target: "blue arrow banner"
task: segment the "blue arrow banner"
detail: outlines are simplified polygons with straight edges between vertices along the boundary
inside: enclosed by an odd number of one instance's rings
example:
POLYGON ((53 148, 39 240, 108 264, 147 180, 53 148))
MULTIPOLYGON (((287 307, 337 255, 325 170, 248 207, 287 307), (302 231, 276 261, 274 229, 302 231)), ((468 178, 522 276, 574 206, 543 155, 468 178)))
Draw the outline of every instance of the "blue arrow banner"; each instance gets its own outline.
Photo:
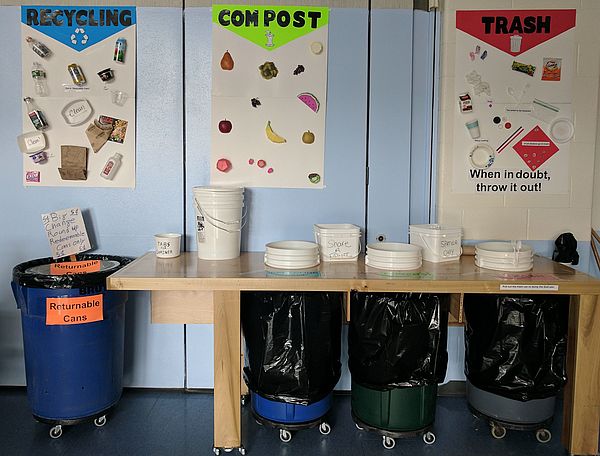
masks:
POLYGON ((135 6, 125 7, 84 7, 60 6, 21 6, 21 19, 22 23, 80 52, 136 23, 136 10, 135 6))

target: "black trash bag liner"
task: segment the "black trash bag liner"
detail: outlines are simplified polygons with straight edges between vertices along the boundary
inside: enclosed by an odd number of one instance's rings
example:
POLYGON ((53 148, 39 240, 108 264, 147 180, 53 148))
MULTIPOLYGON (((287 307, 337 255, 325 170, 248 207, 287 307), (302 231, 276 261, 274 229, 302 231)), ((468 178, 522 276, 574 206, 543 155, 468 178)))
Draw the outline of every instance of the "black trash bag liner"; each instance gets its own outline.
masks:
POLYGON ((449 295, 442 295, 411 293, 368 293, 352 292, 351 299, 349 338, 349 367, 353 381, 368 388, 384 391, 396 388, 415 387, 438 384, 445 379, 447 364, 447 335, 449 295))
POLYGON ((577 251, 577 241, 572 233, 568 232, 560 235, 555 241, 555 248, 552 259, 557 262, 578 265, 579 261, 579 255, 577 251))
POLYGON ((244 376, 250 390, 268 399, 292 404, 309 405, 323 399, 333 390, 341 375, 341 335, 343 295, 339 293, 311 292, 291 292, 243 292, 241 296, 241 321, 246 344, 246 366, 244 370, 244 376))
POLYGON ((36 259, 19 264, 13 268, 13 282, 18 285, 30 288, 61 289, 68 289, 95 286, 105 286, 107 277, 132 261, 134 259, 128 257, 96 254, 76 254, 76 261, 94 260, 107 261, 116 261, 119 265, 103 271, 60 275, 56 275, 24 272, 31 268, 37 266, 48 265, 54 263, 70 262, 70 257, 65 257, 57 259, 50 257, 36 259))
POLYGON ((566 371, 566 353, 568 318, 568 296, 549 295, 475 295, 467 294, 464 300, 465 324, 465 375, 475 387, 514 400, 525 401, 555 396, 567 380, 566 371))

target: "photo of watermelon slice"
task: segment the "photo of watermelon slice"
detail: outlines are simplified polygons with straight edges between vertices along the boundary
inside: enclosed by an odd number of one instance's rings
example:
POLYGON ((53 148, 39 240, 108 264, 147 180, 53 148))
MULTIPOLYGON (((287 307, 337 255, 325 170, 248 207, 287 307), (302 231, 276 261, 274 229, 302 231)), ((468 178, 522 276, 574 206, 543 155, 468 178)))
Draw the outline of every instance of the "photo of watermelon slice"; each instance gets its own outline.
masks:
POLYGON ((297 98, 309 107, 313 112, 317 113, 319 109, 320 105, 320 104, 317 98, 312 94, 307 92, 303 92, 298 95, 297 98))

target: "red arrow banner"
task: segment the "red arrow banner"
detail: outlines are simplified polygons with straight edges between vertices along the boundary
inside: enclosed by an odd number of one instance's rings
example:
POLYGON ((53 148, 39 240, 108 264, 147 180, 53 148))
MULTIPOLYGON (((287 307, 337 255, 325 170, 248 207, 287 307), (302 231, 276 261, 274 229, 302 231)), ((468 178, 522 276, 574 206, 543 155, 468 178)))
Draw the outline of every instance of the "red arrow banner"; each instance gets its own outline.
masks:
POLYGON ((484 10, 456 11, 456 28, 512 56, 516 56, 575 27, 576 19, 576 9, 556 9, 554 10, 484 10))

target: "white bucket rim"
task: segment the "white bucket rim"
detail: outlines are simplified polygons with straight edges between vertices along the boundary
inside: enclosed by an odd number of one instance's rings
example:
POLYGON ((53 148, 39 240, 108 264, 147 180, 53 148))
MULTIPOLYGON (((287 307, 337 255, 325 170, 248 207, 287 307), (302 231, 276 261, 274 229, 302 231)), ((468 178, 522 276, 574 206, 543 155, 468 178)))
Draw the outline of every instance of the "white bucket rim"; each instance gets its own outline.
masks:
POLYGON ((382 254, 379 256, 404 256, 417 254, 417 252, 420 254, 422 250, 422 247, 410 244, 393 242, 380 242, 374 243, 367 244, 367 255, 371 250, 375 255, 382 254))
POLYGON ((266 253, 274 252, 272 253, 279 252, 280 254, 297 255, 302 255, 308 253, 318 252, 318 244, 309 241, 291 240, 285 240, 281 241, 277 241, 271 242, 266 244, 266 253))
POLYGON ((221 193, 242 193, 245 191, 245 187, 237 186, 196 186, 192 188, 193 192, 221 193))
POLYGON ((166 238, 170 239, 181 238, 183 234, 179 233, 159 233, 154 235, 155 238, 166 238))
POLYGON ((349 234, 356 235, 360 236, 360 227, 353 224, 314 224, 313 227, 314 231, 323 234, 349 234))
POLYGON ((422 265, 422 261, 415 261, 414 263, 400 264, 397 263, 391 264, 380 263, 376 261, 370 260, 367 258, 365 258, 365 264, 370 267, 378 269, 391 270, 410 270, 419 269, 422 265))
POLYGON ((437 224, 424 224, 422 225, 409 225, 409 234, 413 233, 432 235, 455 235, 462 236, 462 228, 458 227, 450 227, 437 224))

